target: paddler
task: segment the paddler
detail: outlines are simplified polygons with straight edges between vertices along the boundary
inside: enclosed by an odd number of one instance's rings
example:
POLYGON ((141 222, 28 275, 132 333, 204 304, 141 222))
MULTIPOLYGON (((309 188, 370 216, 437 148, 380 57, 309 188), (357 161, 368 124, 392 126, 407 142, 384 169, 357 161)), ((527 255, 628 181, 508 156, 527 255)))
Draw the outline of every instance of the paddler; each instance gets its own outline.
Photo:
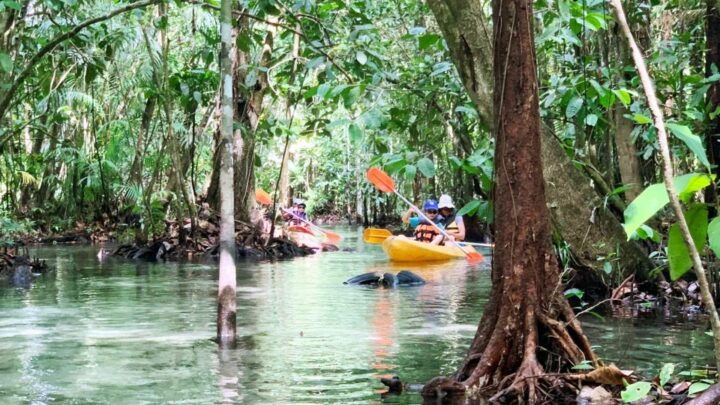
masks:
MULTIPOLYGON (((445 194, 440 197, 438 205, 439 209, 439 214, 442 218, 440 222, 443 226, 443 229, 456 241, 463 241, 465 238, 465 228, 463 218, 461 215, 457 215, 455 209, 452 199, 449 195, 445 194)), ((444 244, 444 237, 440 238, 443 239, 439 244, 444 244)))
POLYGON ((282 214, 283 219, 291 225, 305 225, 300 219, 308 221, 308 217, 305 211, 306 205, 303 199, 297 198, 293 200, 293 206, 289 209, 290 213, 286 212, 282 214))
POLYGON ((439 210, 437 201, 433 199, 428 199, 423 204, 423 213, 437 226, 434 226, 419 216, 413 216, 415 210, 411 208, 403 214, 402 219, 403 223, 409 224, 414 230, 414 236, 416 241, 438 245, 442 240, 442 236, 436 227, 441 225, 442 217, 438 215, 439 210))

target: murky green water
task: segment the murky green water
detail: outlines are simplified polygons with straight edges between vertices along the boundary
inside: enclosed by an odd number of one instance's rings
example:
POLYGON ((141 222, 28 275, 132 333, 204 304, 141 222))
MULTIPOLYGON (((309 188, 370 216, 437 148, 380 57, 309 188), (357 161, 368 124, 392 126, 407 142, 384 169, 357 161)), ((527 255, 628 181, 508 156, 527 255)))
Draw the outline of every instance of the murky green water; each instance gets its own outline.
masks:
MULTIPOLYGON (((211 339, 215 332, 216 288, 217 270, 214 264, 151 264, 114 260, 99 263, 94 247, 47 247, 33 251, 57 270, 38 278, 29 291, 0 287, 0 403, 217 403, 221 401, 251 403, 417 403, 420 399, 416 394, 380 399, 378 376, 398 374, 406 381, 423 383, 433 376, 452 372, 469 344, 490 290, 487 267, 468 267, 463 261, 423 267, 390 265, 378 246, 363 245, 359 231, 345 227, 343 247, 357 247, 357 252, 335 252, 276 263, 241 263, 238 270, 238 315, 239 349, 219 353, 211 339), (391 290, 352 287, 341 284, 349 277, 369 271, 395 271, 411 269, 430 281, 426 286, 391 290)), ((693 325, 670 325, 642 320, 607 320, 603 322, 591 318, 583 318, 593 344, 599 345, 600 354, 624 367, 650 373, 664 362, 680 363, 679 369, 706 365, 712 358, 710 337, 693 325)))

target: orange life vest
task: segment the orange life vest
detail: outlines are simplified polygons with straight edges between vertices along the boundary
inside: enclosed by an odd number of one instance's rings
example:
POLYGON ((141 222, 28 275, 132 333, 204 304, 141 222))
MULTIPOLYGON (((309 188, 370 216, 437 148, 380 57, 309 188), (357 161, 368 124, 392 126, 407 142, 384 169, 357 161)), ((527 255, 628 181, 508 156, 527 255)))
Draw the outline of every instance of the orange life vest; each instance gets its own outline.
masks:
POLYGON ((414 233, 415 239, 420 242, 431 242, 439 233, 435 226, 430 224, 422 223, 415 228, 414 233))

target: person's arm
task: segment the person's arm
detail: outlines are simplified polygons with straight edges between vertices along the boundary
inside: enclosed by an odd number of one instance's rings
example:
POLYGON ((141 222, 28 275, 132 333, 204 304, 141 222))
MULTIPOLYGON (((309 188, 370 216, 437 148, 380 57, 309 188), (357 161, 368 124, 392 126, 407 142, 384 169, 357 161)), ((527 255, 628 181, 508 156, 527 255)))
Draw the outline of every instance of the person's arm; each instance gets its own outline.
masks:
POLYGON ((453 236, 454 236, 455 240, 461 241, 465 239, 466 229, 465 229, 463 217, 458 215, 455 220, 456 225, 458 226, 458 230, 455 232, 453 236))
POLYGON ((410 223, 410 219, 414 211, 415 210, 411 208, 409 209, 403 213, 402 218, 402 222, 406 224, 408 224, 410 223))

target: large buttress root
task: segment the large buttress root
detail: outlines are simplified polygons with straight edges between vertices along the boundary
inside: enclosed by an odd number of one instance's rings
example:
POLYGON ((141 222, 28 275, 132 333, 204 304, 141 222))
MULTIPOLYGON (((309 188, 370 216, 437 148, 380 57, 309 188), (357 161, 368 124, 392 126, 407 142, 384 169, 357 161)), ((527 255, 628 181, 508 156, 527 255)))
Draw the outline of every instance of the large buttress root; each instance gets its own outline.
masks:
MULTIPOLYGON (((452 377, 438 377, 426 384, 422 392, 425 397, 435 397, 447 395, 473 400, 479 396, 496 400, 503 398, 515 397, 533 403, 542 397, 542 384, 555 385, 560 378, 557 373, 570 371, 571 367, 585 360, 597 364, 597 359, 571 308, 559 291, 548 302, 540 304, 537 288, 530 288, 526 285, 520 295, 500 288, 494 290, 499 296, 500 305, 489 305, 469 352, 457 372, 452 377)), ((550 260, 546 266, 554 266, 554 261, 550 260)), ((557 274, 557 268, 551 270, 557 274)), ((546 284, 539 289, 547 288, 546 284)))

